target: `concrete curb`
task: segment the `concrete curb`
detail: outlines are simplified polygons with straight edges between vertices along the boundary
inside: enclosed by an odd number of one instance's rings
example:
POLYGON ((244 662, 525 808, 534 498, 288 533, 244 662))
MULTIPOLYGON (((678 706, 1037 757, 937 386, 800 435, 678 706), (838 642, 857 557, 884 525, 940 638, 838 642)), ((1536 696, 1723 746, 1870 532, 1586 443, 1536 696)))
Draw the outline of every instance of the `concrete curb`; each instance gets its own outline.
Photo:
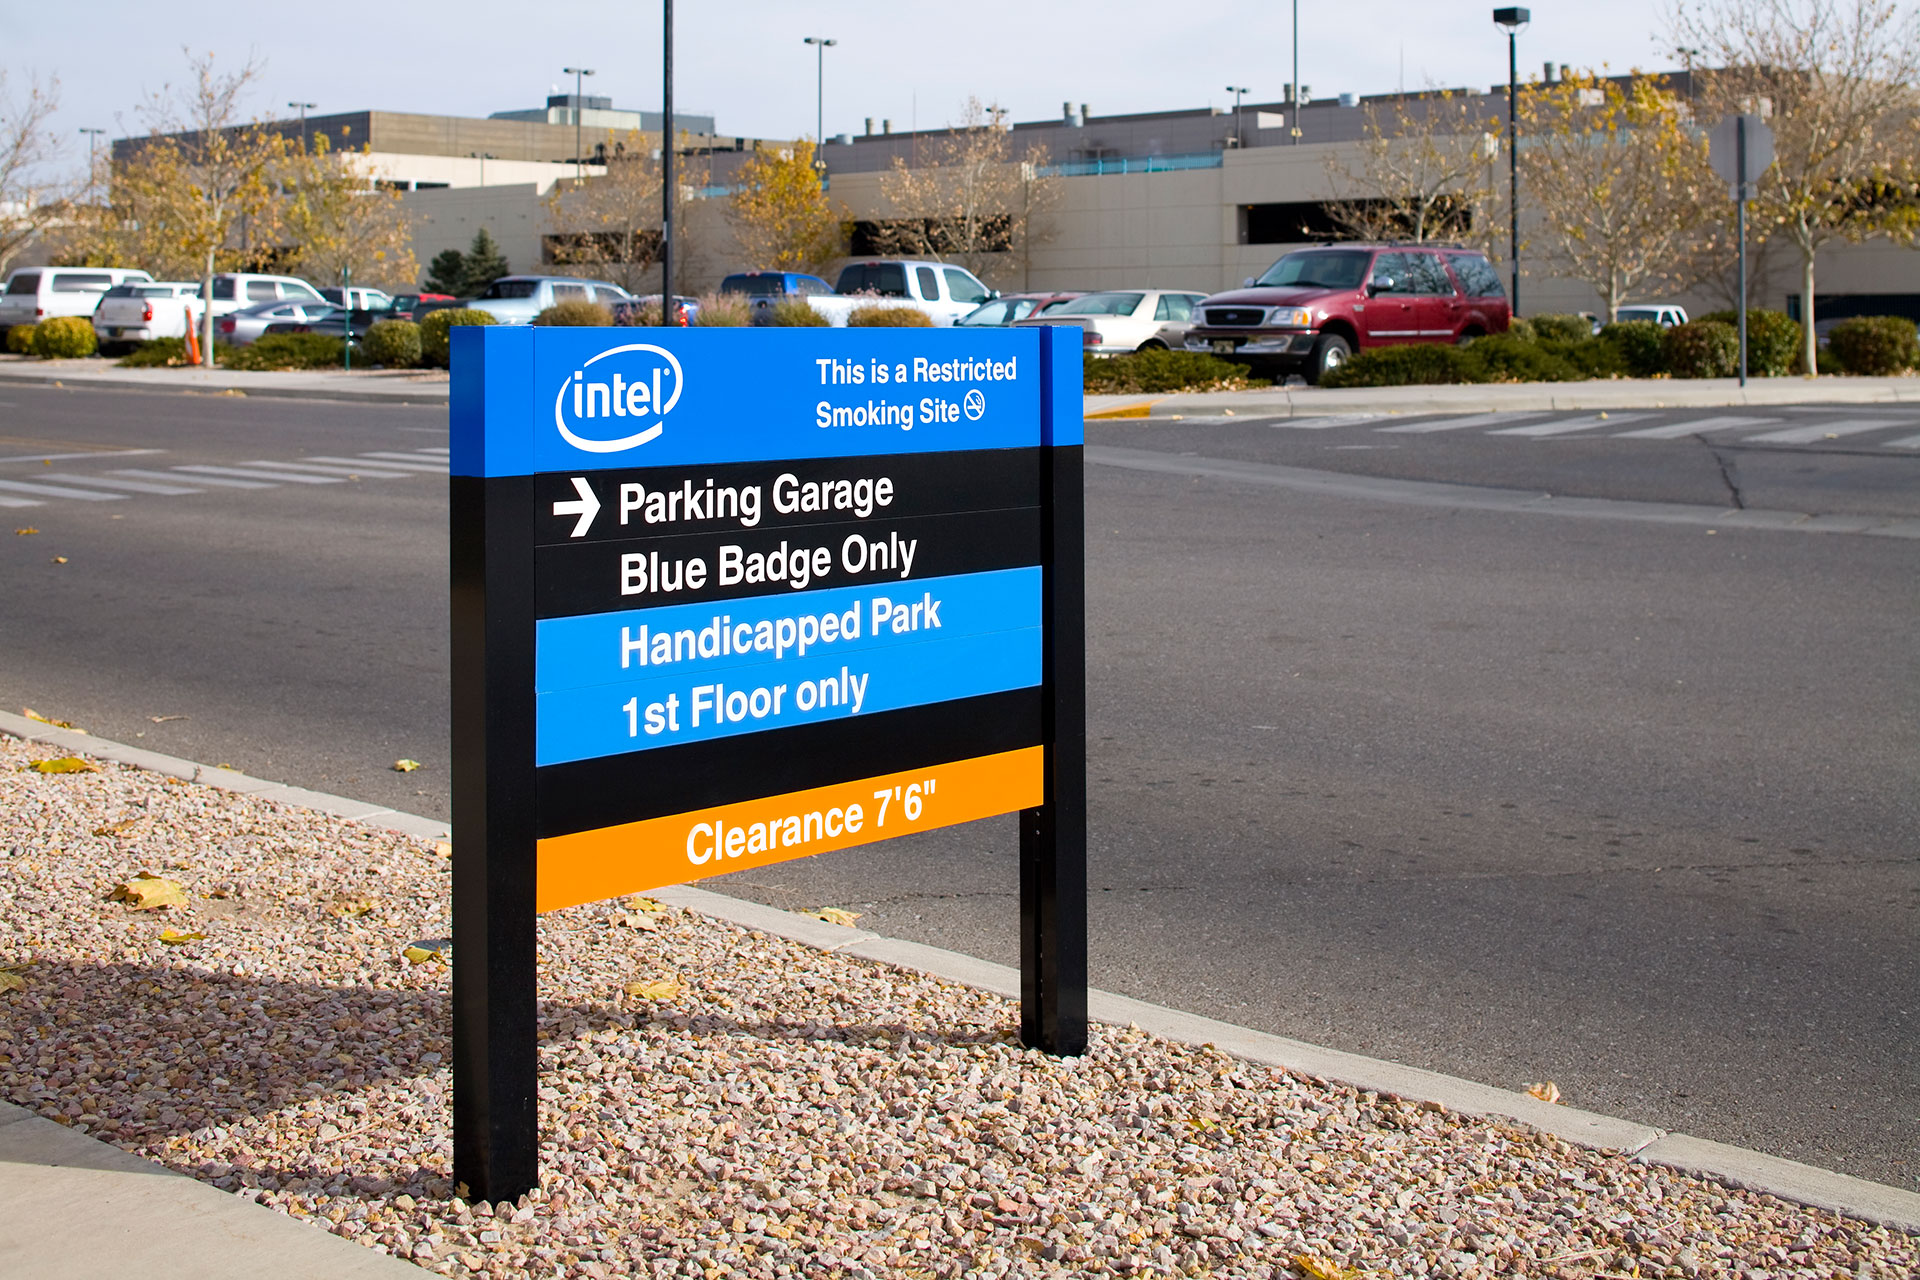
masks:
POLYGON ((303 399, 370 404, 409 405, 443 405, 448 402, 450 383, 394 383, 391 390, 368 384, 351 385, 350 375, 326 373, 254 373, 250 377, 207 375, 175 371, 160 377, 132 370, 56 370, 0 364, 0 382, 18 382, 75 389, 144 390, 168 393, 278 399, 303 399), (337 379, 345 385, 334 387, 317 382, 321 379, 337 379), (287 379, 314 379, 309 383, 278 381, 287 379))
MULTIPOLYGON (((1433 1102, 1462 1113, 1510 1119, 1582 1147, 1619 1152, 1629 1159, 1920 1234, 1920 1194, 1753 1151, 1663 1130, 1640 1123, 1554 1104, 1482 1083, 1282 1037, 1112 993, 1090 991, 1089 1016, 1112 1026, 1134 1025, 1162 1038, 1214 1048, 1250 1061, 1417 1102, 1433 1102)), ((832 924, 797 913, 687 885, 652 890, 657 901, 823 950, 855 956, 1015 999, 1021 994, 1017 969, 948 950, 832 924)), ((0 712, 0 732, 316 810, 413 835, 448 836, 449 825, 340 797, 276 784, 64 730, 0 712)))
POLYGON ((425 1270, 201 1182, 0 1101, 0 1242, 0 1274, 37 1280, 118 1280, 133 1275, 149 1280, 254 1280, 266 1274, 281 1280, 419 1280, 425 1270))

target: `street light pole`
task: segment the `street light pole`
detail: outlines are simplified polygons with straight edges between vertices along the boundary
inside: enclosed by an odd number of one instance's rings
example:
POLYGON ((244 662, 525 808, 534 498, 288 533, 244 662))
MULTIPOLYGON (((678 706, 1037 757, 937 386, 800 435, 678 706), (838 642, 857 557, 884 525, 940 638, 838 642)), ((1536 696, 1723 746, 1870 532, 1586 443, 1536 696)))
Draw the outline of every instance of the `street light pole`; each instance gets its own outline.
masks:
POLYGON ((89 136, 89 182, 88 187, 90 195, 96 194, 97 178, 97 146, 98 138, 104 135, 105 130, 101 128, 90 128, 82 127, 77 131, 89 136))
POLYGON ((1530 22, 1530 10, 1520 7, 1495 9, 1493 17, 1496 24, 1506 29, 1509 39, 1509 140, 1510 182, 1510 240, 1511 276, 1510 315, 1518 316, 1519 299, 1520 258, 1518 247, 1517 109, 1517 33, 1530 22))
POLYGON ((673 46, 673 0, 663 0, 663 106, 662 129, 662 186, 663 212, 661 320, 664 326, 675 326, 678 311, 673 291, 673 250, 674 210, 676 193, 674 171, 673 46))
POLYGON ((1291 107, 1293 117, 1290 135, 1292 145, 1297 145, 1302 137, 1299 66, 1298 0, 1293 0, 1292 9, 1292 56, 1291 107))
POLYGON ((595 74, 594 69, 576 68, 563 68, 563 73, 575 75, 576 89, 572 107, 576 122, 576 180, 583 179, 584 172, 582 132, 582 95, 581 85, 582 77, 595 74))
POLYGON ((318 104, 310 102, 289 102, 287 105, 298 110, 300 122, 302 149, 303 155, 307 149, 308 137, 306 117, 307 111, 318 104))
POLYGON ((835 39, 809 36, 803 39, 803 43, 816 46, 817 52, 816 144, 815 168, 822 170, 826 168, 823 151, 825 143, 823 119, 824 84, 824 49, 838 43, 835 39))
POLYGON ((1227 91, 1235 95, 1234 113, 1235 129, 1235 144, 1236 148, 1245 146, 1242 127, 1241 100, 1244 94, 1250 91, 1247 87, 1226 86, 1227 91))

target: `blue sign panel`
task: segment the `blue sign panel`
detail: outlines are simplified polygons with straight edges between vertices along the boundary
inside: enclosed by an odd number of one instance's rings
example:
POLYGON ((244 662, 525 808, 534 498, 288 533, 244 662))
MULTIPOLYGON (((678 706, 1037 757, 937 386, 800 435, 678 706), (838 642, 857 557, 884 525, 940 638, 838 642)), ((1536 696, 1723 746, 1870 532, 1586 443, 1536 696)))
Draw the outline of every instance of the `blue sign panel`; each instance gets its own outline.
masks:
POLYGON ((1043 374, 1041 352, 1046 330, 787 329, 501 328, 455 327, 451 421, 453 475, 490 476, 712 463, 977 450, 1078 443, 1080 413, 1049 423, 1052 438, 1043 438, 1043 410, 1054 390, 1043 374))

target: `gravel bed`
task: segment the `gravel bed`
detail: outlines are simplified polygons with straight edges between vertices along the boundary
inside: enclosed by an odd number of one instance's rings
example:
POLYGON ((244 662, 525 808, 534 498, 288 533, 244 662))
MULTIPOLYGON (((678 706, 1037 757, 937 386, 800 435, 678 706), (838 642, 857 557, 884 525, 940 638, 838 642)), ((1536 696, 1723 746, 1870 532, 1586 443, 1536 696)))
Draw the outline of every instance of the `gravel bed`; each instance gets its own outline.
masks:
POLYGON ((1584 1150, 1519 1127, 1328 1084, 1126 1030, 1098 1029, 1086 1058, 1055 1061, 1016 1046, 1016 1007, 1001 998, 634 900, 571 909, 541 919, 543 1188, 516 1204, 467 1203, 451 1182, 447 1011, 448 857, 434 844, 119 766, 46 776, 29 765, 59 752, 0 736, 0 970, 21 980, 0 993, 0 1095, 202 1180, 444 1275, 607 1277, 1072 1275, 1365 1276, 1912 1277, 1920 1267, 1915 1237, 1584 1150), (185 904, 141 911, 112 894, 143 871, 182 884, 185 904))

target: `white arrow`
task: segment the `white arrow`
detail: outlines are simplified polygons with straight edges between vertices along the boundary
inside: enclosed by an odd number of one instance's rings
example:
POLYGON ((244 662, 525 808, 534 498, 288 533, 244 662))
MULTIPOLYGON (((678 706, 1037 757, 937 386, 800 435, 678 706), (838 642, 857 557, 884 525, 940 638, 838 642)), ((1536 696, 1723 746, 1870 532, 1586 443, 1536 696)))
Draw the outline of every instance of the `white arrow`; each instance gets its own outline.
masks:
POLYGON ((576 501, 556 501, 553 505, 553 512, 556 516, 575 515, 579 517, 570 536, 574 538, 583 537, 589 529, 593 520, 601 508, 601 504, 586 480, 577 476, 572 478, 572 483, 579 497, 576 501))

